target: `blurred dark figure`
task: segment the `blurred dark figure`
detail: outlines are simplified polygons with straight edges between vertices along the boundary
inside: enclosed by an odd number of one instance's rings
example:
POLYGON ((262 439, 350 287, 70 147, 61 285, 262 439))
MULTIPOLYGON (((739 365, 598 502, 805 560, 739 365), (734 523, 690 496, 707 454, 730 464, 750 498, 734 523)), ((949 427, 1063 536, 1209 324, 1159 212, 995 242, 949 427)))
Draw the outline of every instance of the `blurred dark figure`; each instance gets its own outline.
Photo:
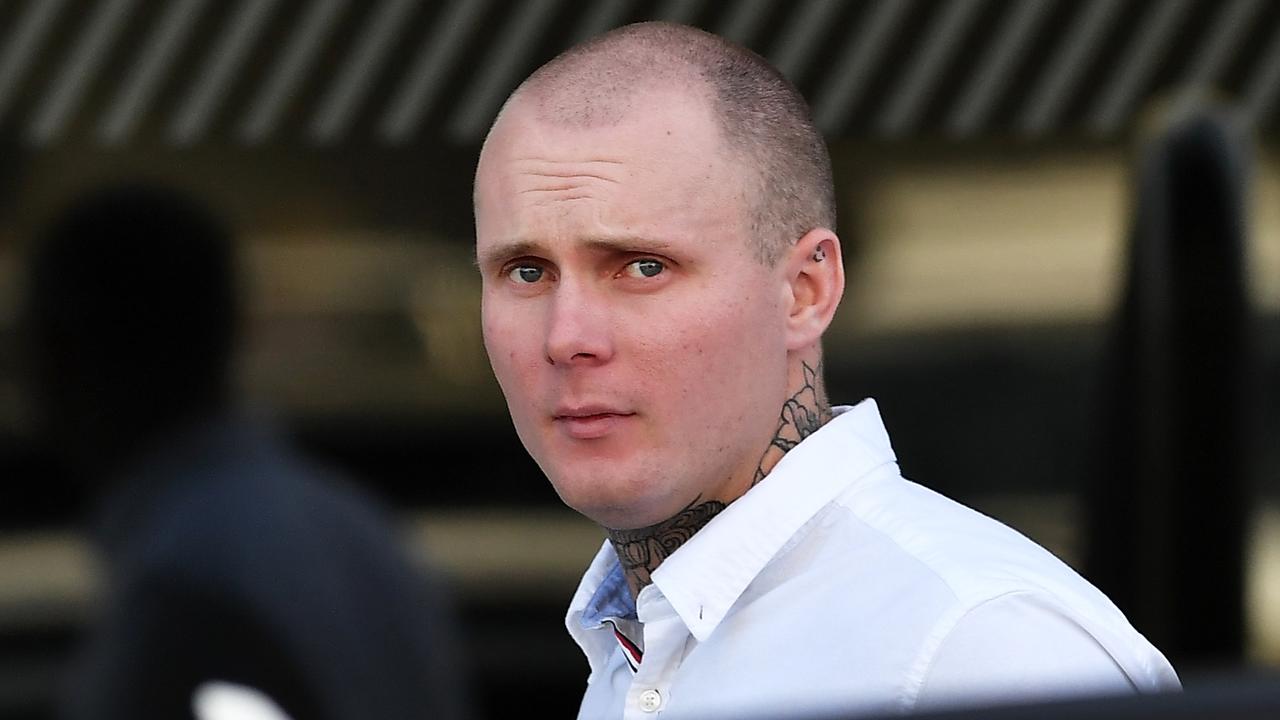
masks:
POLYGON ((1255 369, 1245 271, 1247 146, 1228 116, 1202 112, 1175 123, 1144 147, 1139 168, 1125 292, 1113 327, 1101 425, 1103 466, 1089 497, 1090 525, 1087 573, 1179 668, 1237 666, 1243 658, 1243 552, 1254 411, 1251 383, 1255 369))
POLYGON ((192 694, 209 681, 224 681, 262 691, 295 719, 349 720, 456 717, 460 708, 449 608, 430 579, 412 568, 386 518, 355 489, 294 453, 263 424, 245 420, 232 403, 230 363, 237 326, 234 247, 227 229, 196 202, 171 189, 138 185, 101 190, 80 199, 54 221, 34 247, 25 316, 33 397, 45 436, 93 495, 91 531, 105 562, 107 593, 66 689, 65 718, 192 718, 192 694))

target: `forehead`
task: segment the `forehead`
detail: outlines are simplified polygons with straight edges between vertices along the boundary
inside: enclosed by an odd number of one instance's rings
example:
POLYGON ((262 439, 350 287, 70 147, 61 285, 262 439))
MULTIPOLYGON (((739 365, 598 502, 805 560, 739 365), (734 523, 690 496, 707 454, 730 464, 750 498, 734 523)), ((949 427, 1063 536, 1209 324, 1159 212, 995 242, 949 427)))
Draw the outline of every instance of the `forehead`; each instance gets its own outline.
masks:
MULTIPOLYGON (((656 89, 619 96, 616 101, 618 113, 596 113, 589 116, 603 122, 580 122, 586 115, 558 115, 564 107, 563 99, 550 100, 518 96, 503 111, 482 150, 476 176, 477 191, 488 190, 484 185, 520 174, 520 164, 535 161, 542 163, 590 163, 611 160, 628 179, 658 176, 674 181, 685 176, 704 177, 710 172, 733 172, 719 129, 707 102, 690 92, 656 89)), ((595 99, 596 106, 608 101, 595 99)))
POLYGON ((585 219, 607 226, 596 230, 635 235, 704 223, 713 218, 722 224, 736 217, 740 195, 739 164, 726 152, 717 123, 706 102, 691 94, 674 91, 651 91, 626 98, 627 111, 613 122, 589 124, 558 122, 547 116, 547 104, 519 97, 509 104, 492 130, 478 163, 475 194, 478 243, 484 244, 489 237, 523 236, 531 232, 545 232, 548 222, 570 221, 580 226, 585 219))

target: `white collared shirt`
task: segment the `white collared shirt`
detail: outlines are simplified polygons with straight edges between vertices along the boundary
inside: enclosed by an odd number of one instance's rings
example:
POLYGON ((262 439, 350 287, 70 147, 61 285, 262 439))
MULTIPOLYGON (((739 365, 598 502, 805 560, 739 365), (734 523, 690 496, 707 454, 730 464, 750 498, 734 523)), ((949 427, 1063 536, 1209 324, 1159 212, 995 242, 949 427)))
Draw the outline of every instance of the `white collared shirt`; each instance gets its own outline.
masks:
POLYGON ((806 717, 826 713, 900 713, 941 706, 1121 692, 1175 690, 1180 686, 1173 668, 1104 595, 1047 551, 1006 526, 901 477, 875 402, 869 399, 852 408, 836 408, 837 417, 786 454, 764 480, 726 508, 658 567, 633 605, 614 552, 607 541, 587 571, 572 602, 565 623, 587 656, 591 674, 579 715, 582 720, 668 718, 806 717), (634 671, 615 636, 615 626, 641 647, 644 657, 634 671))

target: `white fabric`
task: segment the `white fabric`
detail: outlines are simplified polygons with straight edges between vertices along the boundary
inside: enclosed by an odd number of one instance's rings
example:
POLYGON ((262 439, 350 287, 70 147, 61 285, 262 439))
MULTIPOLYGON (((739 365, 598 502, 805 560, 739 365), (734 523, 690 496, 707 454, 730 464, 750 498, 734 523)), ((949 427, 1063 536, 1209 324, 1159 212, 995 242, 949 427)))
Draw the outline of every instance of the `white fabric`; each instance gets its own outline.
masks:
POLYGON ((1174 670, 1103 595, 1053 555, 1006 526, 902 478, 874 400, 837 410, 837 417, 788 453, 762 482, 724 510, 660 565, 634 605, 643 630, 644 659, 633 675, 600 608, 612 610, 630 598, 606 594, 619 580, 617 559, 606 541, 585 575, 569 609, 566 626, 587 655, 590 673, 580 719, 628 718, 796 717, 826 713, 903 713, 937 706, 1092 693, 1175 690, 1180 686, 1174 670))
POLYGON ((200 685, 193 694, 192 705, 193 714, 197 720, 290 720, 288 716, 267 696, 254 688, 222 681, 209 681, 200 685))

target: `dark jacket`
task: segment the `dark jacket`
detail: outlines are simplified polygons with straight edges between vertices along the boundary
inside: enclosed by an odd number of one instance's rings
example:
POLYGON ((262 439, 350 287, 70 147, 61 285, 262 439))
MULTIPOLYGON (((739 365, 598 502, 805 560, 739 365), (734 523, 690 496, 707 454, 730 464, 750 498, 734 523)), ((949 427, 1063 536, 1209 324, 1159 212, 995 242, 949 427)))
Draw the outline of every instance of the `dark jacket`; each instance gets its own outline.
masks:
POLYGON ((457 666, 449 606, 421 567, 413 567, 396 535, 372 502, 336 477, 304 460, 263 428, 228 422, 204 427, 150 458, 118 485, 102 504, 96 538, 105 559, 105 595, 83 654, 69 679, 66 716, 73 719, 190 718, 192 692, 207 680, 231 681, 264 691, 296 720, 448 718, 459 716, 462 672, 457 666))

